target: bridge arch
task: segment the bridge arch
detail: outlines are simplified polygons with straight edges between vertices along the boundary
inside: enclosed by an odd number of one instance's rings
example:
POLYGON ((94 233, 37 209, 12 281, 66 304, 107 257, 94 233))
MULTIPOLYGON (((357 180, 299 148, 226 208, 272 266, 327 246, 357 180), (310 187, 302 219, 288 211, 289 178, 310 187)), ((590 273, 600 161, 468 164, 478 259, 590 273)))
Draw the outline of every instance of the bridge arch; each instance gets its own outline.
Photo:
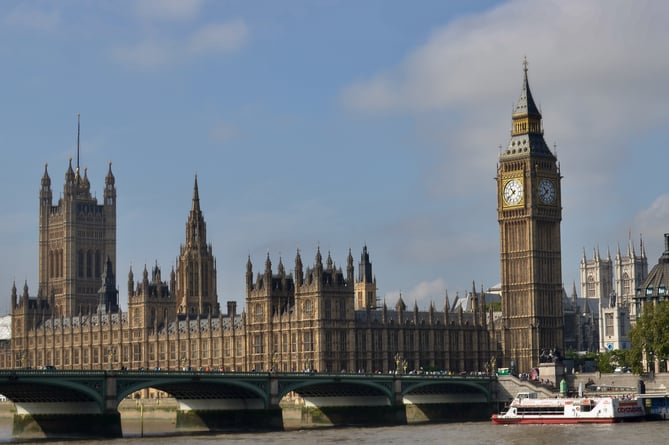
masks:
POLYGON ((307 394, 320 393, 327 394, 332 396, 343 395, 349 392, 353 392, 360 396, 367 395, 381 396, 387 399, 389 405, 393 405, 395 400, 392 382, 380 382, 368 380, 352 379, 341 378, 336 376, 314 376, 307 375, 300 378, 290 377, 285 377, 279 381, 280 388, 277 394, 277 399, 281 399, 291 392, 297 393, 301 395, 307 394))
POLYGON ((104 380, 94 377, 76 377, 65 379, 53 378, 54 373, 35 371, 26 375, 10 375, 0 386, 0 392, 17 405, 28 403, 40 403, 81 401, 92 402, 101 414, 105 409, 105 395, 104 380))
POLYGON ((450 380, 445 382, 437 380, 432 381, 428 380, 427 381, 423 380, 414 382, 410 382, 403 384, 402 391, 402 397, 413 393, 428 391, 435 391, 446 389, 462 393, 471 393, 483 395, 488 402, 491 396, 489 387, 480 381, 468 380, 464 379, 462 380, 450 380))
POLYGON ((147 376, 146 378, 138 377, 120 376, 116 401, 117 405, 125 398, 137 391, 145 389, 154 388, 167 393, 178 400, 194 398, 199 399, 210 398, 222 398, 260 399, 265 409, 269 407, 269 396, 264 382, 250 381, 241 379, 222 379, 214 375, 210 377, 199 375, 190 375, 167 376, 163 375, 147 376))

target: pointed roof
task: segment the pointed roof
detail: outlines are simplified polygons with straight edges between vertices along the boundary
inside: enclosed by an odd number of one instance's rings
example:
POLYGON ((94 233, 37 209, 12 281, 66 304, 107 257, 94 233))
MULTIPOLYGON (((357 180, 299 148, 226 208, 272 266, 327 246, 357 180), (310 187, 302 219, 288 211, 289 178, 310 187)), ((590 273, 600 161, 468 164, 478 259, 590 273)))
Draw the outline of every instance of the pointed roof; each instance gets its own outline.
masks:
POLYGON ((271 273, 271 268, 272 264, 270 258, 269 252, 267 252, 267 254, 265 264, 265 272, 267 273, 271 273))
POLYGON ((66 182, 69 182, 67 183, 74 181, 74 171, 72 167, 72 159, 70 156, 68 167, 66 171, 66 182))
POLYGON ((200 212, 199 193, 198 187, 197 174, 195 176, 192 203, 192 211, 199 212, 200 212))
POLYGON ((366 243, 365 242, 361 255, 361 259, 359 264, 358 281, 365 283, 373 283, 372 265, 370 261, 369 255, 366 243))
POLYGON ((406 309, 406 305, 402 297, 401 293, 400 292, 399 298, 396 304, 396 310, 401 311, 405 311, 406 309))
POLYGON ((528 73, 528 63, 526 57, 523 62, 524 77, 523 80, 520 97, 515 107, 513 114, 514 117, 519 116, 533 116, 541 118, 541 114, 533 99, 529 85, 527 71, 528 73))
POLYGON ((664 250, 657 263, 651 270, 641 284, 641 297, 660 298, 665 301, 669 294, 666 289, 669 289, 669 233, 665 233, 664 236, 665 246, 664 250))
POLYGON ((51 184, 51 180, 49 175, 48 172, 48 164, 45 164, 44 171, 44 173, 41 181, 42 187, 47 188, 49 188, 51 184))
POLYGON ((514 108, 512 115, 512 124, 511 139, 505 151, 501 154, 501 158, 512 158, 532 156, 540 156, 555 159, 555 157, 546 143, 543 136, 542 117, 540 112, 534 100, 529 86, 528 75, 527 60, 525 59, 523 63, 523 80, 520 97, 514 108))
POLYGON ((109 161, 108 166, 108 172, 106 176, 105 181, 107 185, 114 185, 115 183, 115 178, 112 172, 112 163, 113 162, 109 161))

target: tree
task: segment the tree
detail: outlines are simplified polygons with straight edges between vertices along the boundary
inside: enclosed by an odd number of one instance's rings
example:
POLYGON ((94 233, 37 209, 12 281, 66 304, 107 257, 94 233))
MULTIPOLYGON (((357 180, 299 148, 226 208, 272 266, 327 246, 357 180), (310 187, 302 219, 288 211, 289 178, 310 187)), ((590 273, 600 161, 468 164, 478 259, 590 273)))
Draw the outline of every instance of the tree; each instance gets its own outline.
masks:
POLYGON ((644 352, 647 354, 648 360, 653 357, 661 361, 669 359, 669 301, 662 301, 644 304, 642 314, 638 319, 635 326, 630 332, 630 337, 632 345, 632 355, 635 357, 634 370, 640 369, 640 360, 644 352))
POLYGON ((616 367, 629 367, 632 362, 631 355, 631 351, 618 349, 620 350, 612 350, 599 353, 596 358, 597 367, 600 372, 607 373, 612 373, 616 367))

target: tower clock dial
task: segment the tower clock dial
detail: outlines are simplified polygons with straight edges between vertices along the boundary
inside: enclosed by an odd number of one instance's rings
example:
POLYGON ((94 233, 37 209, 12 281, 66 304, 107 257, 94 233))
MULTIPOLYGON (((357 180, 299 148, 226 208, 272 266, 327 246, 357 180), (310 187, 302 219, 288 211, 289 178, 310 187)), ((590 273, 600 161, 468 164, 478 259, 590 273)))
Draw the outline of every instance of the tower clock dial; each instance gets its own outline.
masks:
POLYGON ((518 205, 521 201, 523 197, 523 189, 522 182, 518 179, 511 179, 504 184, 503 194, 503 198, 505 203, 509 205, 518 205))
POLYGON ((538 194, 540 199, 542 203, 547 204, 552 204, 555 200, 556 195, 555 191, 555 187, 552 181, 545 178, 540 181, 538 188, 538 194))

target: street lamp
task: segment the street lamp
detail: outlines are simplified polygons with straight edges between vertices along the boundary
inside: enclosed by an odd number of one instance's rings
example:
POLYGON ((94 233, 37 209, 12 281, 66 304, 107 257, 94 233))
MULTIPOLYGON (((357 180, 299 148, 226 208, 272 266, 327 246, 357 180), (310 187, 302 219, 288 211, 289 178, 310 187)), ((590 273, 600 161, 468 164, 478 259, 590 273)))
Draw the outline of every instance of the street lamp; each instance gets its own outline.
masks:
POLYGON ((394 357, 395 365, 396 365, 395 372, 397 374, 401 373, 400 372, 400 366, 403 360, 402 361, 402 356, 398 353, 396 353, 394 357))
POLYGON ((115 351, 113 347, 109 346, 107 350, 107 357, 110 371, 112 368, 113 370, 113 360, 115 355, 115 351))
POLYGON ((275 372, 276 370, 275 368, 277 360, 278 360, 278 352, 275 351, 272 356, 271 359, 271 365, 270 372, 275 372))
POLYGON ((24 366, 24 362, 26 355, 26 351, 21 351, 21 352, 17 354, 17 359, 19 367, 19 368, 23 368, 24 366))

